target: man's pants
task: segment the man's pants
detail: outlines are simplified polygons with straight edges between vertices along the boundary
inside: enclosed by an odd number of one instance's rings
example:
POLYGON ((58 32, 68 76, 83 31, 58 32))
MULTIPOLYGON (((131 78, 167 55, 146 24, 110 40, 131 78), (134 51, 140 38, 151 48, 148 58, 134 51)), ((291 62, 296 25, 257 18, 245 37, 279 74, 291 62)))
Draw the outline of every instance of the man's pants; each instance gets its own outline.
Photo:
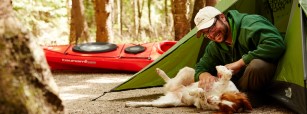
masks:
POLYGON ((238 82, 235 82, 237 87, 242 91, 249 92, 257 92, 262 90, 266 88, 265 87, 272 83, 272 80, 274 76, 277 65, 272 63, 269 63, 260 59, 254 59, 247 65, 243 74, 237 81, 238 82))

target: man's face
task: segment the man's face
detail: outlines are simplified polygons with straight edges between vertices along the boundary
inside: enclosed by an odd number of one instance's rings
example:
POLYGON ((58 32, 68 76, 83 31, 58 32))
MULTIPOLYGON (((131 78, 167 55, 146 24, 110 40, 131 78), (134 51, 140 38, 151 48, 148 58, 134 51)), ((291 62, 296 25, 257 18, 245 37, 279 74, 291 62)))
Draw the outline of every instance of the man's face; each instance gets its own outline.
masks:
POLYGON ((205 29, 200 30, 199 32, 200 32, 206 36, 207 36, 207 38, 215 42, 220 43, 225 41, 226 40, 226 36, 227 30, 228 29, 224 22, 220 19, 222 18, 216 17, 214 24, 210 27, 205 29))

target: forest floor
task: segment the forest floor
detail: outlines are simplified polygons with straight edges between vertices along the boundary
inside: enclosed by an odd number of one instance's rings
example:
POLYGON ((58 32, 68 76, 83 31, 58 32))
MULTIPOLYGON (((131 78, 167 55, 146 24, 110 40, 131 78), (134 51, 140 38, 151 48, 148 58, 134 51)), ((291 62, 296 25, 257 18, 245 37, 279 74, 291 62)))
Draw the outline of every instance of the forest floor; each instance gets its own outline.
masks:
MULTIPOLYGON (((58 86, 60 91, 60 97, 64 103, 66 113, 71 114, 163 114, 168 114, 199 113, 213 113, 209 111, 200 110, 193 107, 181 107, 163 108, 147 107, 137 108, 125 107, 125 101, 147 101, 152 100, 157 98, 163 94, 161 87, 146 89, 131 90, 127 91, 117 92, 108 93, 103 96, 95 101, 90 101, 93 99, 101 95, 103 92, 108 91, 113 88, 130 78, 134 74, 116 73, 84 73, 62 72, 53 72, 53 75, 58 86)), ((277 103, 273 102, 256 108, 250 113, 265 114, 288 114, 293 112, 277 103)))

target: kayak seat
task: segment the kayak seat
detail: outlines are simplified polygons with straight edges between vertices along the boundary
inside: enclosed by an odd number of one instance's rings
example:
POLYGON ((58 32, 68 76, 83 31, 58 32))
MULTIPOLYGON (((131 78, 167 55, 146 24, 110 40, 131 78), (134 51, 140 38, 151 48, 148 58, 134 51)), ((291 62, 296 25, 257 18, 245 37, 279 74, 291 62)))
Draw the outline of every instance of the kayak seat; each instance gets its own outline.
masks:
POLYGON ((80 44, 73 46, 72 50, 75 52, 84 53, 100 53, 113 51, 117 49, 117 45, 116 44, 101 42, 91 42, 93 43, 88 43, 80 44))
POLYGON ((156 46, 157 50, 158 53, 162 54, 168 50, 169 49, 176 44, 176 41, 163 41, 165 42, 161 42, 156 46))
POLYGON ((146 49, 146 47, 140 45, 136 45, 134 46, 130 46, 126 48, 125 49, 125 53, 133 54, 137 54, 145 51, 146 49))

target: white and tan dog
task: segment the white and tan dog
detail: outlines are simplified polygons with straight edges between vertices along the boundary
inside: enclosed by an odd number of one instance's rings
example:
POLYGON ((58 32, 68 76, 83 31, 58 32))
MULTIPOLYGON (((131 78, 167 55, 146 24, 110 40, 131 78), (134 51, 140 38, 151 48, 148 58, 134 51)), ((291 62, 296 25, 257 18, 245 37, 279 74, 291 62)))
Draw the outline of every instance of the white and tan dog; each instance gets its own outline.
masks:
POLYGON ((175 77, 171 79, 167 76, 165 72, 157 68, 156 70, 159 75, 163 78, 166 83, 164 86, 164 91, 165 91, 164 95, 157 99, 149 102, 127 102, 126 105, 128 107, 142 107, 146 106, 159 107, 166 107, 189 106, 194 106, 201 109, 208 110, 219 110, 225 112, 226 108, 232 111, 229 112, 236 112, 239 108, 251 110, 251 106, 246 96, 242 93, 241 97, 228 98, 226 99, 220 97, 225 93, 227 93, 227 96, 238 96, 240 92, 236 87, 232 81, 230 81, 232 75, 232 71, 228 69, 224 66, 216 66, 217 71, 220 76, 219 81, 214 82, 210 90, 204 90, 198 87, 198 82, 194 82, 194 78, 195 70, 189 67, 185 67, 180 70, 175 77), (239 103, 242 104, 249 106, 234 105, 239 103), (238 102, 238 103, 232 102, 234 101, 238 102), (245 101, 247 103, 241 103, 245 101), (247 100, 240 100, 245 99, 247 100))

